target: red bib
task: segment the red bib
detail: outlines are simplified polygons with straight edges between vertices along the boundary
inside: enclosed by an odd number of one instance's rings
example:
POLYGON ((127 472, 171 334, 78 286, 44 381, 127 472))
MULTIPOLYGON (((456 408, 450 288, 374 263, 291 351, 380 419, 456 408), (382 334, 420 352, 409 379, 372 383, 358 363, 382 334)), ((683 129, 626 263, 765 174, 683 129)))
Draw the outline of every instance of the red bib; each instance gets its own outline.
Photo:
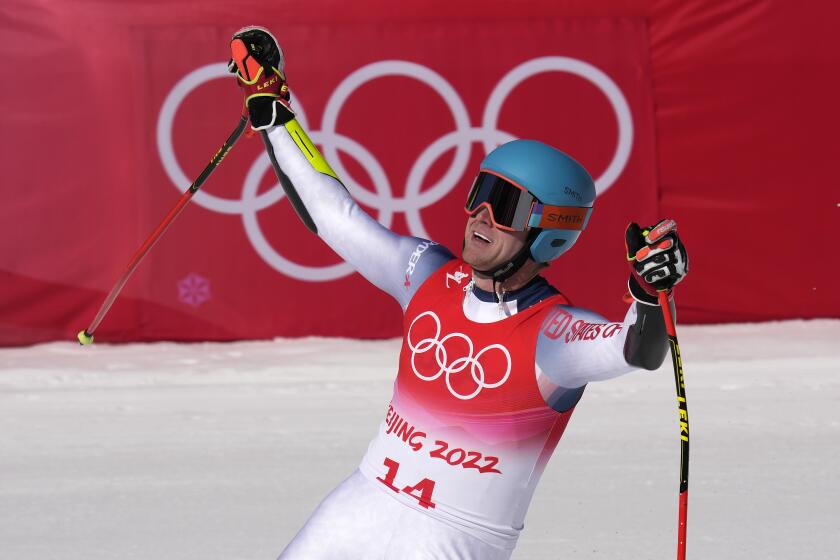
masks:
POLYGON ((507 544, 516 539, 537 482, 573 411, 560 414, 545 404, 536 382, 535 351, 538 332, 551 306, 568 303, 562 295, 553 296, 507 318, 491 323, 477 323, 464 316, 463 302, 471 271, 462 261, 453 260, 427 279, 411 300, 404 317, 404 337, 393 399, 377 438, 371 443, 360 470, 399 500, 499 544, 507 544))

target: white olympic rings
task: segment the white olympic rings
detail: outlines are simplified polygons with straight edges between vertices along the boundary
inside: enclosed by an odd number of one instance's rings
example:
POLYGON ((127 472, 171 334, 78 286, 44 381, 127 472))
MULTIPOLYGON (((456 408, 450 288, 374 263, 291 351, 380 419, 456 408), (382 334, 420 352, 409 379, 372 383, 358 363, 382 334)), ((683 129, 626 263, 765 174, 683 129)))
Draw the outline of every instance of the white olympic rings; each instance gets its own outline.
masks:
MULTIPOLYGON (((481 143, 486 154, 499 145, 517 137, 496 128, 502 105, 513 89, 528 78, 544 72, 566 72, 588 80, 604 94, 613 109, 618 125, 618 138, 615 152, 606 170, 595 181, 596 193, 602 194, 613 185, 627 164, 633 144, 633 127, 630 109, 621 91, 609 76, 591 64, 570 57, 549 56, 532 59, 516 66, 501 79, 489 96, 480 127, 471 126, 467 109, 457 92, 445 78, 427 67, 407 61, 389 60, 372 63, 359 68, 341 82, 327 102, 320 131, 310 131, 311 140, 322 147, 325 156, 356 200, 366 206, 378 210, 378 222, 390 228, 395 213, 404 212, 410 234, 423 238, 430 237, 421 219, 421 210, 441 200, 456 186, 466 170, 472 143, 481 143), (345 102, 356 89, 369 81, 386 76, 401 76, 413 78, 429 86, 441 96, 454 120, 455 129, 431 143, 412 165, 403 197, 395 197, 385 170, 374 156, 358 142, 336 131, 338 116, 345 102), (455 156, 446 172, 437 182, 421 192, 423 181, 434 162, 442 155, 454 147, 455 156), (371 179, 373 191, 355 181, 341 162, 338 151, 343 151, 355 159, 371 179)), ((241 215, 247 237, 263 260, 278 272, 305 281, 329 281, 348 275, 353 270, 346 262, 321 267, 300 265, 280 255, 266 239, 258 223, 257 213, 283 199, 285 195, 279 183, 257 195, 260 180, 271 167, 267 154, 263 153, 254 162, 245 176, 241 199, 227 199, 200 190, 192 197, 196 204, 215 212, 241 215)), ((225 63, 217 63, 201 67, 189 73, 174 86, 162 105, 157 124, 157 142, 159 157, 170 180, 180 192, 191 183, 176 158, 172 138, 174 118, 180 105, 193 90, 208 81, 219 78, 231 78, 225 63)), ((295 95, 294 106, 298 120, 305 129, 309 128, 302 101, 295 95)))
POLYGON ((433 311, 427 311, 418 315, 412 322, 406 335, 406 342, 412 353, 411 358, 411 365, 413 373, 420 379, 424 381, 434 381, 445 373, 445 383, 450 393, 455 397, 461 400, 469 400, 475 397, 484 389, 497 388, 506 382, 510 375, 512 366, 512 362, 510 354, 506 347, 500 344, 488 345, 473 356, 474 348, 472 340, 466 334, 455 332, 448 334, 441 339, 441 325, 438 317, 433 311), (491 383, 486 383, 485 370, 480 361, 481 356, 493 349, 500 351, 505 356, 507 365, 505 372, 498 381, 491 383), (435 336, 425 338, 414 344, 411 337, 412 328, 422 317, 430 317, 435 323, 435 336), (470 375, 476 386, 475 390, 466 394, 458 392, 452 385, 451 376, 462 372, 470 365, 470 375), (438 369, 434 374, 426 375, 417 370, 416 359, 417 355, 426 353, 433 348, 435 349, 435 359, 438 369), (468 351, 467 355, 459 357, 449 363, 449 355, 445 346, 446 342, 453 339, 460 339, 467 343, 468 351))

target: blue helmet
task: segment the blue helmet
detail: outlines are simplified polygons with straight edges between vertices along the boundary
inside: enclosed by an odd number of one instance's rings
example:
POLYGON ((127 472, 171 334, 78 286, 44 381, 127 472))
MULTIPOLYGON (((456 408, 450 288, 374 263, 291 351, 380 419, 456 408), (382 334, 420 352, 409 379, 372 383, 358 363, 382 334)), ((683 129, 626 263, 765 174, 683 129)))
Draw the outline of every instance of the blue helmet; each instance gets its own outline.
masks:
POLYGON ((490 173, 504 179, 530 193, 536 200, 527 222, 527 229, 539 231, 530 243, 530 255, 537 262, 546 263, 557 258, 574 244, 587 224, 596 195, 594 182, 582 165, 566 154, 542 142, 531 140, 515 140, 497 147, 482 160, 480 172, 490 173))

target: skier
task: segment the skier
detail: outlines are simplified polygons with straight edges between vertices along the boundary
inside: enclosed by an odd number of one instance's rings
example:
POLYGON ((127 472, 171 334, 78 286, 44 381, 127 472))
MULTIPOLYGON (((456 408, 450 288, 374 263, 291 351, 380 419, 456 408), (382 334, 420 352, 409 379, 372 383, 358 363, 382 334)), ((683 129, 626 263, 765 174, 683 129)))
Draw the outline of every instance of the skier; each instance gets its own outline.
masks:
POLYGON ((574 306, 538 273, 572 246, 587 224, 596 195, 592 179, 580 164, 560 151, 537 141, 517 140, 498 147, 485 157, 466 201, 467 220, 460 260, 438 243, 392 233, 360 209, 298 123, 290 104, 282 52, 275 38, 264 28, 246 27, 232 36, 230 68, 245 92, 251 126, 262 134, 274 168, 303 222, 366 279, 396 299, 404 312, 404 335, 394 393, 383 420, 358 469, 328 495, 281 554, 280 559, 358 559, 462 558, 492 560, 509 558, 522 528, 526 511, 543 470, 587 384, 621 375, 638 368, 657 369, 669 348, 656 292, 670 289, 688 273, 688 258, 671 219, 645 230, 632 222, 625 235, 631 274, 627 285, 635 300, 621 323, 610 323, 595 313, 574 306))

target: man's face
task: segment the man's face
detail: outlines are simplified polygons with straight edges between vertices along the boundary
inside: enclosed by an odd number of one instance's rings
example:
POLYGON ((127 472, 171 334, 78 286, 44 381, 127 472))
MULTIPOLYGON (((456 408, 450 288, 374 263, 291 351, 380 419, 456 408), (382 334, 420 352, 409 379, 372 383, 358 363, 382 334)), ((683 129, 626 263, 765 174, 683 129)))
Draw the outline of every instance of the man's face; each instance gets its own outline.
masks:
POLYGON ((481 207, 477 213, 469 217, 466 226, 462 259, 476 270, 489 270, 512 259, 524 246, 528 234, 524 231, 507 231, 496 228, 491 220, 489 210, 485 207, 481 207))

